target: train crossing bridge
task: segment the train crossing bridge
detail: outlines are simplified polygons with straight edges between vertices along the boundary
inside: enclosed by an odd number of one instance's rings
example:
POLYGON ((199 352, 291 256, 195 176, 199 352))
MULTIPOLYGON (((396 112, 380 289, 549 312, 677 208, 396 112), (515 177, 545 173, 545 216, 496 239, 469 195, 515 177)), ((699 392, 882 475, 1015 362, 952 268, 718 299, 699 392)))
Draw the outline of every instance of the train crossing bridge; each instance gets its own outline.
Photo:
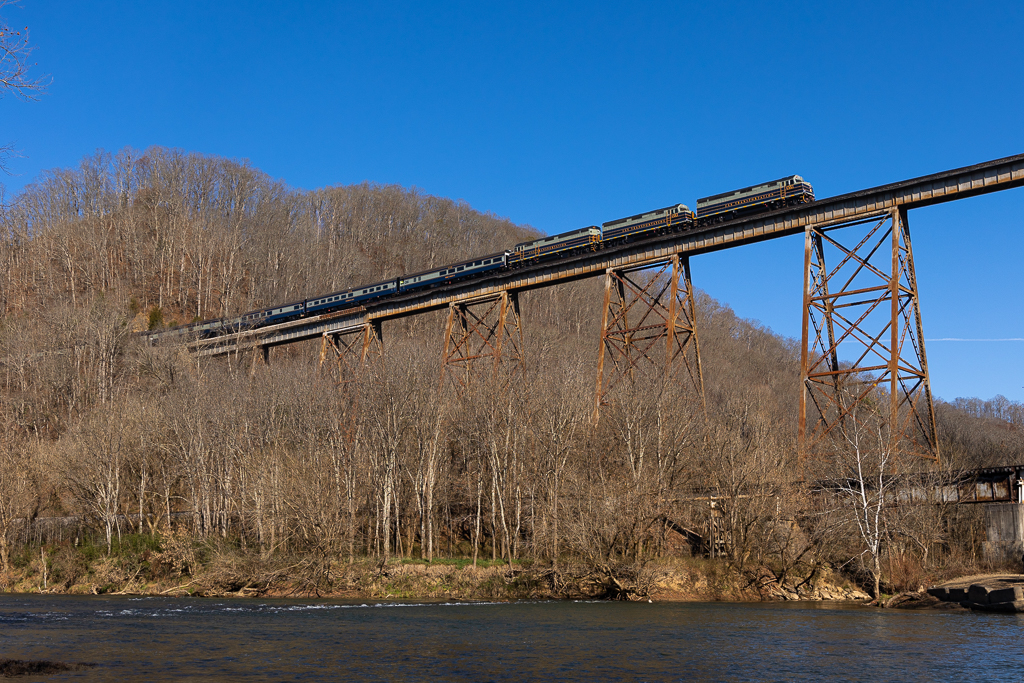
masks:
POLYGON ((375 300, 357 308, 188 342, 188 348, 199 356, 218 356, 253 349, 266 354, 271 347, 320 337, 323 359, 333 354, 344 366, 355 367, 380 346, 382 322, 444 308, 449 311, 443 352, 445 372, 454 379, 487 362, 514 368, 523 362, 518 296, 521 292, 591 277, 604 277, 605 289, 594 416, 623 376, 640 364, 652 363, 674 373, 682 366, 702 401, 703 385, 689 265, 690 256, 797 234, 805 235, 799 446, 802 458, 812 453, 847 423, 868 400, 875 406, 883 399, 890 435, 901 451, 937 461, 939 454, 908 218, 911 209, 1024 186, 1024 158, 1022 154, 746 217, 681 233, 672 233, 511 270, 483 273, 479 277, 375 300))

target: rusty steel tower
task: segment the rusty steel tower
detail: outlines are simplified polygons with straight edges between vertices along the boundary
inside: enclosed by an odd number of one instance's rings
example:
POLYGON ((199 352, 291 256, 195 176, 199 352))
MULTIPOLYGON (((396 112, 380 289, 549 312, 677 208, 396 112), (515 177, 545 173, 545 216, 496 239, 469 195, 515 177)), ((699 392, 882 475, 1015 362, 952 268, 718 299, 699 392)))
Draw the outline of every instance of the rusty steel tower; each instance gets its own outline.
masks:
POLYGON ((522 376, 524 368, 523 330, 521 321, 518 292, 506 290, 498 293, 452 302, 449 306, 445 332, 445 342, 443 351, 441 385, 448 383, 459 393, 469 386, 475 370, 480 367, 479 361, 487 362, 501 388, 505 389, 522 376))
POLYGON ((605 273, 604 299, 593 418, 596 423, 602 406, 608 404, 618 386, 625 380, 632 380, 640 365, 661 369, 665 380, 672 382, 685 382, 693 387, 704 410, 704 390, 693 291, 688 258, 677 254, 665 259, 658 259, 622 268, 608 268, 605 273))
POLYGON ((801 460, 812 456, 847 437, 848 429, 861 426, 866 416, 883 419, 891 452, 938 461, 939 451, 910 234, 905 208, 897 207, 876 216, 831 224, 806 226, 805 241, 799 442, 801 460))

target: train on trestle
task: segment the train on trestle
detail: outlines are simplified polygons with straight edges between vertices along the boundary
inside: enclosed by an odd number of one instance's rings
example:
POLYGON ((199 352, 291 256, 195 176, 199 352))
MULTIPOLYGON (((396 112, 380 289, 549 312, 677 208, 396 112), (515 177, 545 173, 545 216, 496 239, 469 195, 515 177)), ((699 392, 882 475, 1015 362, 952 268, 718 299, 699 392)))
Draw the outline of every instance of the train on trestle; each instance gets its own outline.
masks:
POLYGON ((183 335, 204 338, 354 308, 400 293, 436 287, 446 283, 480 276, 495 271, 519 268, 543 260, 603 249, 650 236, 703 228, 751 214, 815 201, 812 186, 797 174, 769 182, 699 199, 694 212, 681 203, 604 223, 600 226, 590 226, 518 244, 508 250, 372 284, 250 312, 238 317, 203 321, 161 332, 146 333, 151 342, 171 336, 183 335))

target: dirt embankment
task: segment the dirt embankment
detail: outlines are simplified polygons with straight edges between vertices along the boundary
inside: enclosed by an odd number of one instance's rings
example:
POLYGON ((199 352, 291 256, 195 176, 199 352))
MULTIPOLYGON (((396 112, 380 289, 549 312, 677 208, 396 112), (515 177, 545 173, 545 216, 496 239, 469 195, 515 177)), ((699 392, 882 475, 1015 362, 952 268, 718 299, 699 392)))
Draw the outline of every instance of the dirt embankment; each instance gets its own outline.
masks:
POLYGON ((251 557, 221 556, 208 563, 179 563, 162 568, 153 555, 149 564, 126 565, 116 559, 101 559, 73 573, 50 570, 47 576, 34 564, 0 578, 0 589, 11 592, 38 592, 88 594, 135 594, 156 595, 316 597, 376 600, 439 600, 604 599, 669 601, 750 600, 868 600, 869 596, 843 578, 821 571, 812 580, 778 583, 767 570, 755 575, 740 574, 721 561, 684 558, 594 566, 581 564, 545 565, 530 563, 479 562, 477 566, 466 560, 438 560, 431 562, 403 560, 386 563, 371 560, 317 564, 301 558, 293 562, 263 562, 251 557))

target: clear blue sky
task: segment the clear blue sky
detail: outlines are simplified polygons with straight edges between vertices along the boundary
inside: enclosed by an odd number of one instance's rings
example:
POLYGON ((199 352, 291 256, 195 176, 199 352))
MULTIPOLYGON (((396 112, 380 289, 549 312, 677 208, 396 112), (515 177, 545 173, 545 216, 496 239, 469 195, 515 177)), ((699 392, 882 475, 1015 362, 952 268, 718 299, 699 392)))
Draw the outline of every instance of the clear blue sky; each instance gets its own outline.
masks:
MULTIPOLYGON (((367 181, 415 186, 553 233, 610 219, 794 173, 810 179, 819 198, 1024 152, 1024 4, 1017 2, 699 3, 285 2, 73 2, 69 0, 27 0, 5 10, 12 24, 30 26, 40 72, 53 75, 52 86, 39 102, 0 99, 0 133, 23 153, 2 183, 14 194, 44 169, 74 165, 93 150, 160 145, 242 159, 299 189, 367 181)), ((1024 247, 1024 188, 910 213, 927 338, 1024 338, 1021 274, 1024 247)), ((746 316, 788 336, 799 337, 802 239, 793 238, 695 258, 695 283, 746 316)), ((934 342, 927 345, 935 393, 941 397, 1002 395, 1024 401, 1024 342, 934 342)))

